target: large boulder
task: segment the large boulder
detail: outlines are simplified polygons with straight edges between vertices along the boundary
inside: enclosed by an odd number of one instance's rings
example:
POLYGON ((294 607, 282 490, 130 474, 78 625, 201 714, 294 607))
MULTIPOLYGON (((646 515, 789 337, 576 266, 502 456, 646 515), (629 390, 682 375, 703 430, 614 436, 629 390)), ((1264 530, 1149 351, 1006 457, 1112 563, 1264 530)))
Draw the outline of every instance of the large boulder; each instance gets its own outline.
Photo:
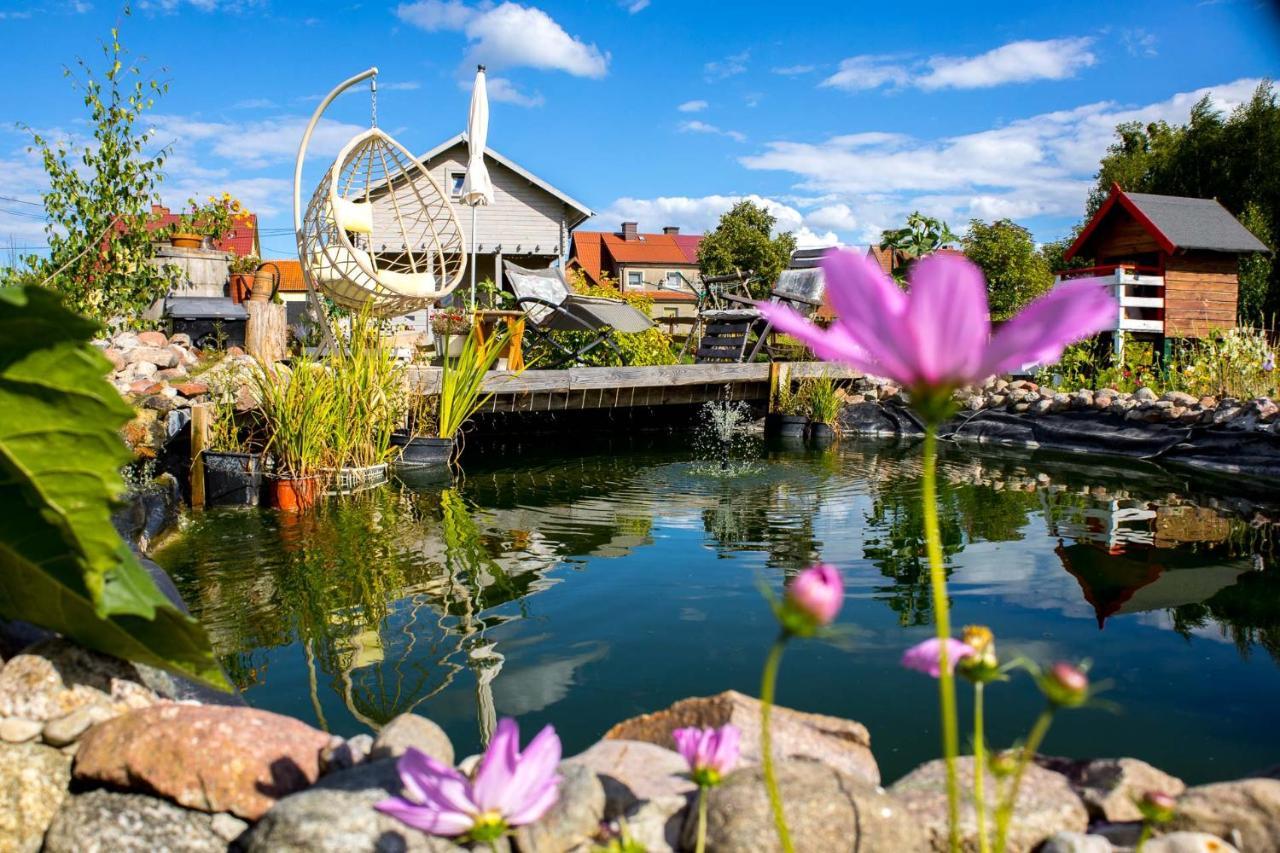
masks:
POLYGON ((1037 758, 1041 767, 1063 774, 1086 806, 1091 818, 1113 822, 1137 821, 1143 818, 1135 802, 1146 792, 1157 791, 1176 797, 1186 789, 1184 782, 1140 760, 1132 758, 1077 760, 1048 757, 1037 758))
MULTIPOLYGON (((1071 788, 1063 775, 1032 765, 1027 767, 1020 790, 1008 839, 1008 848, 1012 851, 1030 851, 1058 832, 1084 832, 1088 825, 1088 817, 1084 804, 1071 788)), ((920 766, 889 788, 913 815, 918 823, 929 835, 931 846, 926 848, 942 853, 948 847, 948 829, 945 761, 939 758, 920 766)), ((974 775, 973 757, 964 756, 958 759, 957 774, 961 794, 960 835, 966 849, 977 849, 977 812, 971 797, 974 775)), ((988 826, 994 833, 997 786, 989 771, 986 776, 988 826)))
POLYGON ((0 744, 0 850, 15 853, 33 853, 40 850, 45 833, 66 796, 70 777, 70 759, 54 748, 29 743, 17 745, 0 744))
POLYGON ((688 775, 688 768, 683 758, 675 752, 647 742, 624 740, 601 740, 583 752, 566 759, 564 764, 584 766, 596 774, 602 782, 606 796, 606 819, 611 820, 626 814, 641 802, 663 798, 678 797, 684 800, 697 789, 688 775))
POLYGON ((557 803, 538 822, 517 828, 514 839, 520 853, 561 853, 582 848, 599 829, 605 813, 605 792, 595 773, 585 766, 561 764, 559 771, 562 779, 557 803))
MULTIPOLYGON (((879 769, 870 748, 870 736, 865 726, 852 720, 774 707, 771 724, 775 760, 807 759, 821 762, 843 773, 880 784, 879 769)), ((744 762, 754 764, 760 761, 760 701, 735 691, 727 691, 713 696, 684 699, 661 711, 632 718, 617 724, 605 734, 604 738, 643 741, 669 748, 673 745, 672 732, 680 727, 693 726, 717 727, 729 723, 736 725, 742 732, 742 757, 744 762)))
POLYGON ((424 717, 411 713, 403 713, 385 725, 374 740, 369 756, 373 760, 401 757, 411 746, 446 765, 453 765, 455 756, 454 749, 447 735, 439 725, 424 717))
POLYGON ((1237 847, 1250 853, 1277 853, 1280 849, 1280 780, 1268 778, 1251 778, 1188 788, 1179 801, 1170 829, 1204 832, 1232 842, 1237 847))
POLYGON ((206 813, 188 810, 154 797, 103 790, 95 790, 68 797, 55 817, 44 841, 44 853, 151 853, 155 851, 181 850, 187 853, 226 853, 227 841, 212 828, 213 816, 206 813))
POLYGON ((229 811, 248 820, 256 820, 280 798, 312 784, 319 776, 319 753, 329 742, 329 736, 295 719, 244 707, 162 704, 121 716, 91 728, 80 741, 74 771, 77 779, 160 795, 187 807, 210 812, 229 811))
MULTIPOLYGON (((911 814, 893 797, 859 776, 849 776, 818 762, 799 760, 776 763, 776 774, 794 850, 801 851, 888 853, 928 850, 928 841, 911 814)), ((781 849, 760 767, 747 767, 730 774, 721 785, 709 791, 707 809, 707 853, 770 853, 781 849)), ((697 826, 696 810, 691 810, 682 835, 684 849, 694 850, 697 826)))
POLYGON ((328 775, 311 788, 282 799, 258 821, 244 842, 247 853, 421 853, 460 853, 464 849, 447 839, 431 837, 373 809, 376 803, 403 790, 394 761, 384 760, 367 763, 348 770, 328 775))

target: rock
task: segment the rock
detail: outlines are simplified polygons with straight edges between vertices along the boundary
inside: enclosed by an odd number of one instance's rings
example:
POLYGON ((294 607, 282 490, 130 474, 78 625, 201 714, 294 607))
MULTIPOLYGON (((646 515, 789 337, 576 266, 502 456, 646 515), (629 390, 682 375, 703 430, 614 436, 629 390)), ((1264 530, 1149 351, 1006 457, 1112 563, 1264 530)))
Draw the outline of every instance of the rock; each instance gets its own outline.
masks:
POLYGON ((1137 389, 1133 394, 1133 398, 1142 402, 1153 402, 1158 399, 1158 395, 1149 387, 1144 386, 1137 389))
POLYGON ((1224 399, 1213 411, 1211 422, 1216 425, 1220 425, 1228 423, 1241 411, 1239 406, 1229 404, 1224 399))
POLYGON ((165 347, 169 342, 167 336, 161 332, 152 330, 138 333, 137 338, 138 343, 142 346, 149 347, 165 347))
POLYGON ((644 847, 646 853, 672 853, 680 849, 680 840, 690 803, 688 798, 681 796, 664 796, 642 802, 624 816, 631 838, 644 847))
POLYGON ((606 796, 605 819, 612 820, 627 813, 640 802, 665 797, 678 797, 684 799, 696 791, 696 785, 687 777, 688 769, 682 757, 672 750, 647 742, 615 739, 598 742, 585 751, 565 760, 565 765, 580 765, 588 768, 600 777, 606 796))
POLYGON ((203 395, 209 393, 209 386, 201 382, 187 382, 175 386, 178 393, 184 397, 190 398, 203 395))
POLYGON ((445 839, 433 838, 373 809, 375 803, 401 792, 402 786, 393 761, 386 760, 367 763, 349 770, 326 776, 309 789, 282 799, 257 822, 243 843, 247 853, 278 853, 282 851, 321 853, 449 853, 463 849, 445 839))
POLYGON ((966 398, 965 403, 965 408, 969 411, 978 411, 983 408, 985 401, 983 397, 979 395, 971 395, 966 398))
POLYGON ((0 849, 17 853, 33 853, 40 850, 45 833, 66 796, 70 777, 70 759, 54 749, 38 744, 27 743, 19 745, 0 744, 0 849))
POLYGON ((361 734, 348 739, 334 736, 320 754, 321 773, 326 774, 348 769, 368 760, 374 741, 371 735, 361 734))
POLYGON ((170 337, 168 342, 173 345, 189 348, 192 347, 192 340, 189 334, 185 333, 175 333, 170 337))
POLYGON ((81 739, 74 770, 77 779, 159 794, 187 807, 210 812, 226 811, 256 821, 279 798, 312 784, 319 776, 319 752, 328 744, 330 736, 291 718, 246 707, 163 704, 126 714, 92 728, 81 739))
POLYGON ((76 741, 90 726, 118 716, 117 711, 102 703, 96 703, 78 708, 66 716, 50 721, 44 725, 43 738, 46 743, 56 747, 64 747, 76 741))
POLYGON ((1218 398, 1211 396, 1204 396, 1199 399, 1200 406, 1205 409, 1213 409, 1217 407, 1218 403, 1218 398))
POLYGON ((137 670, 129 664, 114 658, 87 650, 62 639, 50 639, 35 644, 9 660, 0 671, 0 716, 17 717, 42 722, 59 718, 80 707, 108 700, 114 682, 121 679, 138 679, 137 670))
POLYGON ((131 365, 130 371, 135 378, 142 379, 149 379, 153 378, 159 369, 155 364, 148 362, 139 362, 131 365))
POLYGON ((405 713, 396 717, 386 724, 378 734, 369 753, 369 759, 376 760, 400 757, 410 747, 414 747, 446 765, 453 765, 455 756, 453 747, 448 737, 439 726, 427 718, 411 713, 405 713))
POLYGON ((177 357, 169 348, 140 346, 125 354, 126 361, 136 366, 142 363, 149 363, 158 368, 172 368, 179 362, 177 357))
POLYGON ((1055 403, 1053 399, 1047 398, 1041 398, 1031 403, 1030 411, 1034 414, 1041 415, 1046 414, 1054 410, 1055 403))
POLYGON ((1134 801, 1149 791, 1158 791, 1177 797, 1186 789, 1182 781, 1140 760, 1132 758, 1078 760, 1044 757, 1036 761, 1041 766, 1065 776, 1072 788, 1085 804, 1091 818, 1113 822, 1137 821, 1143 818, 1134 801))
MULTIPOLYGON (((1031 764, 1026 769, 1009 834, 1009 849, 1015 851, 1032 851, 1044 840, 1058 832, 1085 832, 1089 819, 1084 805, 1062 775, 1031 764)), ((889 788, 930 835, 933 851, 946 851, 948 838, 945 775, 945 761, 938 759, 920 766, 889 788)), ((970 795, 974 773, 972 757, 963 756, 958 759, 957 774, 962 795, 960 825, 962 843, 973 849, 977 848, 976 812, 970 795)), ((989 795, 987 806, 991 816, 987 824, 994 827, 995 797, 989 795)), ((986 788, 988 792, 996 792, 995 780, 988 772, 986 788)))
POLYGON ((234 358, 245 356, 245 351, 238 346, 233 345, 226 348, 225 352, 227 357, 234 358))
POLYGON ((1151 839, 1142 847, 1143 853, 1241 853, 1236 847, 1212 835, 1196 832, 1176 832, 1151 839))
POLYGON ((128 332, 121 332, 112 337, 111 341, 111 345, 116 348, 122 350, 129 350, 139 345, 139 338, 136 333, 128 332))
POLYGON ((39 737, 44 726, 41 722, 14 717, 0 719, 0 741, 17 744, 34 740, 39 737))
MULTIPOLYGON (((880 784, 879 769, 870 748, 870 736, 865 726, 854 721, 825 715, 805 713, 776 705, 772 715, 772 730, 775 759, 806 758, 822 762, 843 773, 864 778, 873 784, 880 784)), ((742 760, 748 763, 759 763, 759 700, 734 691, 727 691, 713 696, 684 699, 661 711, 632 718, 617 724, 604 735, 606 739, 640 740, 668 748, 673 745, 672 731, 687 726, 717 727, 731 722, 741 730, 742 760)))
POLYGON ((1073 399, 1072 395, 1065 393, 1056 393, 1051 397, 1052 406, 1051 411, 1056 412, 1066 411, 1072 407, 1073 399))
POLYGON ((44 853, 150 853, 154 851, 183 851, 187 853, 226 853, 227 841, 212 829, 210 815, 185 809, 154 797, 103 790, 95 790, 68 797, 54 819, 45 840, 44 853))
POLYGON ((1199 402, 1199 398, 1187 393, 1179 391, 1167 391, 1161 396, 1161 400, 1170 402, 1176 405, 1186 407, 1194 405, 1199 402))
MULTIPOLYGON (((848 776, 815 761, 798 760, 776 763, 775 770, 794 847, 798 851, 858 851, 862 853, 899 853, 929 849, 927 839, 920 827, 893 796, 886 794, 860 776, 848 776)), ((723 784, 711 790, 708 797, 707 848, 708 853, 754 853, 780 850, 760 767, 747 767, 730 774, 723 784)), ((694 850, 697 821, 692 809, 681 834, 685 849, 694 850)))
POLYGON ((162 414, 166 414, 175 408, 175 404, 173 399, 161 393, 154 394, 156 395, 149 396, 143 401, 142 406, 148 409, 156 411, 162 414))
POLYGON ((1039 849, 1038 853, 1111 853, 1114 849, 1112 845, 1105 837, 1075 832, 1059 832, 1050 837, 1039 849))
POLYGON ((250 827, 249 823, 230 814, 223 812, 211 816, 210 827, 214 833, 227 842, 232 842, 244 835, 250 827))
POLYGON ((1080 389, 1072 397, 1072 404, 1073 408, 1091 408, 1094 404, 1094 396, 1091 390, 1085 389, 1080 389))
POLYGON ((544 816, 535 823, 518 828, 513 836, 520 853, 564 853, 578 848, 597 832, 605 814, 605 794, 603 786, 591 769, 582 765, 562 763, 560 767, 561 782, 558 801, 544 816))
POLYGON ((1188 788, 1179 799, 1174 819, 1167 827, 1171 830, 1187 830, 1207 833, 1232 842, 1237 847, 1250 853, 1275 853, 1280 850, 1280 779, 1251 778, 1188 788))
POLYGON ((101 350, 102 354, 111 364, 113 372, 118 372, 122 370, 126 367, 127 363, 121 350, 113 347, 109 347, 101 350))
POLYGON ((1123 822, 1117 823, 1099 822, 1090 825, 1090 833, 1104 837, 1116 848, 1130 848, 1135 847, 1141 835, 1142 827, 1141 822, 1123 822))

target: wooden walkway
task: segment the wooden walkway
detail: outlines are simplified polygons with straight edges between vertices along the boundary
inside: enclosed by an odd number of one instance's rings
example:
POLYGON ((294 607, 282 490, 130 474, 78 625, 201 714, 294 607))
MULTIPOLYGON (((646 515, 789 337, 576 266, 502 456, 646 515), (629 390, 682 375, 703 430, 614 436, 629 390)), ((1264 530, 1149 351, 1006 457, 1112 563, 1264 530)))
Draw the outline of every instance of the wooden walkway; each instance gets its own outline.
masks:
MULTIPOLYGON (((862 374, 846 367, 818 362, 798 362, 792 363, 698 364, 640 367, 583 367, 560 370, 526 370, 518 374, 505 371, 490 371, 482 389, 494 395, 481 411, 492 412, 527 412, 640 407, 700 403, 715 400, 738 400, 765 404, 769 400, 774 384, 827 375, 842 379, 858 379, 862 374)), ((439 388, 441 368, 412 367, 409 376, 410 389, 418 393, 437 393, 439 388)))

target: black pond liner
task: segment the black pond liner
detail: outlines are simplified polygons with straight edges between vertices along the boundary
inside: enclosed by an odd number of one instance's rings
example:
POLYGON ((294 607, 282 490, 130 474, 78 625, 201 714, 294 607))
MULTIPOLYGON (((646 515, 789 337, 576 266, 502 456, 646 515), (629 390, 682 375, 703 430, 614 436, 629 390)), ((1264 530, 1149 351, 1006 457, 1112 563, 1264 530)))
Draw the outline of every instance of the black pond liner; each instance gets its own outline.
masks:
POLYGON ((242 453, 204 451, 202 455, 205 485, 205 502, 207 506, 257 506, 261 504, 268 466, 261 455, 242 453))

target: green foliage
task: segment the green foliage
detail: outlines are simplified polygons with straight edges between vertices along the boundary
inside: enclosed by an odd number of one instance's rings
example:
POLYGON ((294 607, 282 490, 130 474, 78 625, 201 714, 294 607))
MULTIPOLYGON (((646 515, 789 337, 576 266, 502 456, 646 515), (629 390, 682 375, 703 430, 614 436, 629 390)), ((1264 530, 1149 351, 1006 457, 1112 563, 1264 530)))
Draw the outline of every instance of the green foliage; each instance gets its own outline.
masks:
POLYGON ((32 131, 33 147, 39 151, 50 185, 43 198, 47 220, 48 257, 28 256, 25 264, 60 294, 71 309, 113 325, 139 325, 138 315, 166 292, 173 278, 171 272, 149 263, 154 256, 152 237, 147 230, 151 202, 160 200, 156 191, 166 155, 164 149, 148 155, 149 132, 138 130, 138 124, 168 86, 145 77, 120 42, 118 30, 112 28, 110 41, 102 46, 105 70, 95 71, 85 60, 77 60, 82 77, 72 82, 82 92, 88 123, 93 129, 93 140, 83 146, 32 131))
POLYGON ((461 352, 456 359, 445 358, 437 407, 437 419, 439 438, 455 438, 465 424, 492 396, 481 391, 485 375, 493 367, 501 353, 506 350, 508 339, 505 333, 498 333, 481 343, 473 328, 466 338, 461 352))
MULTIPOLYGON (((323 366, 304 356, 294 358, 291 368, 258 362, 252 375, 255 390, 260 403, 268 437, 264 451, 273 454, 277 473, 283 476, 305 478, 313 475, 332 459, 332 445, 338 407, 335 397, 336 386, 323 366)), ((356 425, 343 423, 343 429, 354 430, 356 425)))
POLYGON ((898 229, 887 230, 882 233, 881 247, 893 249, 895 254, 894 277, 902 280, 912 261, 958 242, 959 238, 953 233, 945 222, 939 219, 925 216, 917 210, 909 215, 905 226, 898 229))
POLYGON ((329 466, 334 468, 371 466, 389 461, 396 453, 390 437, 403 423, 408 406, 405 368, 394 356, 384 338, 379 324, 374 322, 367 308, 351 318, 350 333, 329 361, 327 375, 331 384, 334 407, 331 429, 329 466))
MULTIPOLYGON (((1134 122, 1118 125, 1117 138, 1101 161, 1089 202, 1089 214, 1099 208, 1114 181, 1125 190, 1218 199, 1229 211, 1241 217, 1256 235, 1263 226, 1268 233, 1280 219, 1280 107, 1272 82, 1261 83, 1250 100, 1225 117, 1214 109, 1207 96, 1193 107, 1187 125, 1173 126, 1160 122, 1144 125, 1134 122)), ((1261 271, 1257 266, 1241 269, 1250 291, 1247 300, 1241 299, 1241 322, 1272 320, 1280 309, 1280 267, 1269 265, 1266 294, 1259 307, 1257 289, 1261 271)))
POLYGON ((794 236, 789 232, 773 235, 777 219, 764 208, 749 200, 743 200, 736 204, 722 216, 715 229, 705 235, 699 245, 698 259, 702 276, 724 275, 749 271, 753 273, 751 288, 753 295, 762 299, 768 296, 773 284, 788 265, 797 245, 794 236))
POLYGON ((1029 230, 1007 219, 998 220, 990 225, 974 218, 962 242, 965 255, 981 268, 986 279, 988 300, 992 318, 998 320, 1008 319, 1030 301, 1049 290, 1053 284, 1053 273, 1045 256, 1037 251, 1033 238, 1029 230))
POLYGON ((807 379, 801 386, 799 396, 802 402, 802 407, 813 422, 829 425, 835 425, 842 407, 843 397, 837 386, 836 380, 828 376, 807 379))
MULTIPOLYGON (((607 345, 597 346, 583 357, 583 366, 650 366, 674 364, 678 361, 671 336, 659 327, 655 326, 644 331, 635 333, 614 333, 613 338, 617 351, 607 345)), ((585 296, 620 299, 650 317, 655 301, 650 297, 635 292, 620 292, 607 274, 602 275, 600 285, 589 285, 580 269, 569 272, 568 282, 575 292, 585 296)), ((555 332, 552 337, 575 350, 589 343, 596 336, 594 332, 555 332)), ((531 349, 526 360, 531 363, 541 358, 553 358, 554 354, 531 349)), ((536 343, 526 337, 531 346, 536 347, 536 343)))
MULTIPOLYGON (((1254 254, 1242 257, 1239 264, 1238 319, 1240 323, 1261 326, 1265 321, 1269 286, 1272 279, 1273 263, 1272 255, 1254 254)), ((1273 231, 1267 213, 1257 201, 1252 199, 1246 203, 1239 219, 1245 227, 1266 245, 1274 246, 1273 231)))
POLYGON ((23 620, 55 630, 86 646, 119 657, 165 668, 218 687, 226 686, 201 626, 167 600, 112 526, 110 509, 125 487, 119 469, 130 460, 118 431, 134 414, 104 377, 110 364, 87 343, 98 329, 97 325, 62 308, 56 296, 38 287, 0 291, 0 617, 23 620))

